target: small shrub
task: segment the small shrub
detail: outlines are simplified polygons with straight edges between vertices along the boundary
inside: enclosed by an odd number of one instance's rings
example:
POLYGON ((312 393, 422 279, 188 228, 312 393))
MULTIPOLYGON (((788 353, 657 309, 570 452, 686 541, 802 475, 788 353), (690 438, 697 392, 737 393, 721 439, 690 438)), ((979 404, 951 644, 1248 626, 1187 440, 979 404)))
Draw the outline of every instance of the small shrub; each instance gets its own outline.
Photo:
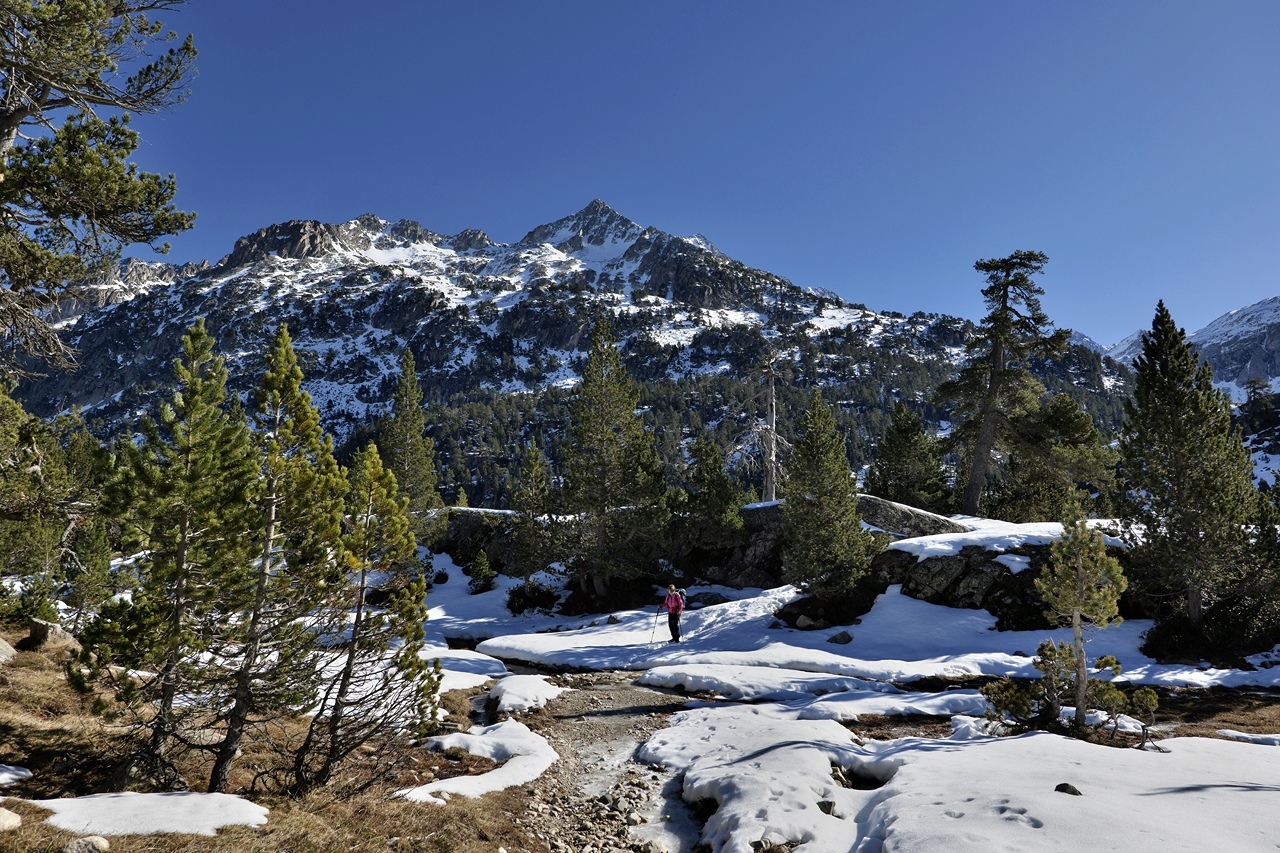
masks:
POLYGON ((470 578, 469 583, 469 588, 472 594, 479 594, 493 589, 496 574, 490 565, 486 552, 481 549, 469 569, 470 578))
POLYGON ((519 615, 530 610, 537 612, 550 612, 558 602, 559 596, 557 591, 537 583, 529 583, 514 587, 509 591, 507 601, 507 608, 514 615, 519 615))

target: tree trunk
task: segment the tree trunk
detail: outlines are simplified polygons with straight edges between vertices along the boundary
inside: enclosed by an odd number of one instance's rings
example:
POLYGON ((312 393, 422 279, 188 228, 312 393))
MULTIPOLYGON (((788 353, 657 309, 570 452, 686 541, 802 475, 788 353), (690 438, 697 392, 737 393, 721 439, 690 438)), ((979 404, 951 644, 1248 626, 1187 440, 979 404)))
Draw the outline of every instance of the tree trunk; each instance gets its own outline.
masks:
POLYGON ((1088 679, 1081 613, 1079 609, 1074 609, 1072 615, 1073 642, 1076 666, 1075 705, 1075 716, 1073 722, 1073 728, 1078 732, 1083 731, 1087 709, 1088 679))
POLYGON ((1199 624, 1203 616, 1203 588, 1197 584, 1193 584, 1189 586, 1187 594, 1187 608, 1189 621, 1194 624, 1199 624))
MULTIPOLYGON (((982 403, 979 428, 974 445, 969 474, 963 495, 961 512, 968 515, 978 515, 990 465, 990 457, 995 445, 997 420, 999 416, 998 405, 1003 388, 1006 355, 1003 344, 994 341, 991 356, 991 364, 987 390, 982 403)), ((1005 302, 1007 310, 1007 288, 1005 302)))
POLYGON ((256 670, 262 637, 262 617, 266 607, 271 555, 274 549, 277 506, 279 502, 278 481, 272 483, 267 496, 268 511, 263 538, 263 548, 256 580, 255 595, 248 631, 248 637, 241 665, 236 674, 233 705, 228 715, 226 735, 220 745, 210 776, 209 793, 222 793, 226 790, 231 763, 234 759, 253 703, 252 680, 256 670))
POLYGON ((776 412, 776 402, 775 379, 772 362, 770 367, 766 414, 765 448, 763 498, 764 502, 771 502, 776 500, 776 486, 778 478, 777 465, 776 412))
POLYGON ((190 510, 183 510, 179 520, 179 529, 173 569, 175 580, 173 600, 168 619, 168 647, 164 664, 160 672, 161 690, 155 717, 152 723, 151 752, 158 757, 163 757, 169 738, 173 734, 172 711, 177 692, 177 671, 181 656, 179 641, 182 631, 183 614, 186 606, 187 574, 188 568, 186 558, 189 544, 190 510))

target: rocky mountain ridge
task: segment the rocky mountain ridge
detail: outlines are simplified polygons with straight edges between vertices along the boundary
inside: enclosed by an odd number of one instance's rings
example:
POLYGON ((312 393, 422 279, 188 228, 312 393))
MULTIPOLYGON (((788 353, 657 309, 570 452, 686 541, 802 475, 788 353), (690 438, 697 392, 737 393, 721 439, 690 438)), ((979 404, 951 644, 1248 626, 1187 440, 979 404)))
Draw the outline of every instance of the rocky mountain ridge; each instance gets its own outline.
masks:
MULTIPOLYGON (((600 315, 610 318, 630 371, 643 381, 705 375, 745 376, 771 358, 793 379, 827 384, 857 380, 877 385, 884 407, 897 395, 920 401, 931 382, 953 370, 974 327, 965 319, 934 314, 878 313, 728 258, 703 237, 681 237, 634 223, 597 199, 576 213, 532 229, 516 244, 499 244, 477 229, 446 237, 408 219, 392 223, 368 214, 338 225, 304 220, 275 224, 240 238, 229 253, 213 265, 126 264, 117 289, 102 291, 99 305, 86 304, 64 324, 68 341, 79 350, 80 369, 28 381, 15 392, 33 412, 47 416, 77 405, 102 434, 129 427, 167 391, 182 332, 202 316, 228 363, 233 391, 243 394, 256 382, 268 343, 280 322, 288 323, 311 391, 329 428, 342 438, 387 408, 399 356, 407 345, 414 353, 428 401, 474 391, 521 392, 574 384, 590 328, 600 315)), ((1116 373, 1080 346, 1092 363, 1063 368, 1065 380, 1100 394, 1110 393, 1116 373)))

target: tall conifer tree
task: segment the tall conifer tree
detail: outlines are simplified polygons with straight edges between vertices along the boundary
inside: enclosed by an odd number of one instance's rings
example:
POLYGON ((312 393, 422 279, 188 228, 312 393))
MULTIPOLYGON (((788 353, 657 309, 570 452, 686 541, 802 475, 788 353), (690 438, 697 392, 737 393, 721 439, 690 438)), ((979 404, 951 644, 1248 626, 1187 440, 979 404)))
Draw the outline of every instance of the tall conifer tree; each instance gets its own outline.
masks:
POLYGON ((668 518, 665 481, 652 437, 636 411, 640 393, 624 368, 608 322, 601 317, 593 331, 590 351, 571 409, 569 434, 563 448, 566 496, 569 510, 576 516, 569 570, 598 596, 606 593, 609 579, 637 576, 656 555, 658 536, 668 518))
POLYGON ((87 633, 86 656, 109 681, 113 663, 128 672, 113 684, 120 699, 153 707, 149 721, 151 754, 162 758, 180 727, 180 718, 195 710, 176 701, 181 694, 199 695, 219 669, 210 666, 207 654, 219 652, 218 641, 241 602, 230 591, 243 589, 251 560, 258 469, 244 417, 227 405, 223 361, 213 356, 213 342, 201 319, 184 335, 183 356, 174 363, 178 387, 170 403, 161 405, 158 422, 145 421, 141 443, 123 441, 117 446, 121 457, 120 476, 111 489, 114 506, 128 508, 127 519, 147 557, 140 563, 141 585, 132 603, 104 609, 87 633))
POLYGON ((344 760, 374 738, 389 737, 408 721, 423 729, 434 722, 440 677, 439 662, 427 663, 421 657, 427 613, 425 580, 401 574, 415 552, 415 543, 407 515, 407 500, 398 497, 395 476, 384 467, 376 446, 371 444, 352 459, 346 504, 351 528, 343 540, 349 579, 347 604, 343 608, 345 630, 343 649, 326 668, 319 688, 320 704, 294 760, 292 789, 296 792, 327 784, 344 760), (376 581, 395 588, 385 606, 375 605, 369 598, 376 581))
POLYGON ((1026 363, 1033 357, 1058 355, 1066 346, 1068 331, 1054 330, 1038 299, 1044 292, 1030 277, 1042 272, 1049 258, 1039 251, 1017 251, 1006 258, 978 260, 974 268, 985 275, 989 285, 981 291, 989 311, 967 348, 969 363, 956 377, 938 388, 939 399, 953 402, 960 423, 955 435, 964 444, 968 462, 962 481, 961 512, 976 516, 992 469, 994 452, 1011 431, 1010 420, 1031 409, 1043 388, 1031 375, 1026 363))
POLYGON ((1244 527, 1255 510, 1256 493, 1252 483, 1252 464, 1239 432, 1232 428, 1230 403, 1224 394, 1213 387, 1212 370, 1200 360, 1162 301, 1158 304, 1151 330, 1142 335, 1142 353, 1134 362, 1134 397, 1124 405, 1125 418, 1120 443, 1121 469, 1130 492, 1124 513, 1128 538, 1135 546, 1134 555, 1155 594, 1176 596, 1183 601, 1183 616, 1198 625, 1217 591, 1228 584, 1244 561, 1240 558, 1248 542, 1244 527))
POLYGON ((441 508, 443 503, 437 491, 437 476, 434 443, 427 435, 422 391, 418 380, 415 361, 411 350, 406 348, 401 358, 391 413, 379 420, 377 445, 385 465, 395 476, 401 496, 407 499, 412 528, 417 536, 430 539, 440 532, 440 524, 429 524, 427 518, 429 511, 441 508))
POLYGON ((518 476, 517 485, 512 495, 511 507, 517 514, 513 522, 513 558, 509 563, 516 574, 524 578, 527 584, 533 574, 547 569, 550 563, 559 558, 557 521, 553 515, 551 475, 547 461, 539 446, 531 445, 528 450, 525 463, 518 476))
POLYGON ((925 432, 921 418, 900 401, 895 406, 891 421, 877 449, 877 455, 867 478, 866 491, 884 499, 931 511, 940 511, 945 489, 939 442, 925 432))
POLYGON ((341 521, 347 480, 333 457, 332 440, 320 427, 319 413, 301 386, 302 376, 287 328, 281 325, 266 360, 266 372, 255 392, 255 437, 260 448, 261 486, 257 503, 257 554, 241 588, 227 591, 227 598, 239 602, 240 617, 229 625, 228 642, 221 655, 229 680, 215 709, 224 720, 226 734, 216 753, 208 790, 225 791, 229 772, 250 718, 262 723, 309 705, 318 679, 314 628, 303 620, 315 611, 324 611, 335 595, 341 596, 341 521))
POLYGON ((839 594, 850 590, 867 569, 879 546, 874 536, 862 528, 855 480, 849 467, 843 436, 837 431, 833 413, 823 399, 819 390, 815 389, 799 426, 799 438, 795 444, 788 476, 785 482, 783 576, 789 582, 807 585, 814 592, 839 594))

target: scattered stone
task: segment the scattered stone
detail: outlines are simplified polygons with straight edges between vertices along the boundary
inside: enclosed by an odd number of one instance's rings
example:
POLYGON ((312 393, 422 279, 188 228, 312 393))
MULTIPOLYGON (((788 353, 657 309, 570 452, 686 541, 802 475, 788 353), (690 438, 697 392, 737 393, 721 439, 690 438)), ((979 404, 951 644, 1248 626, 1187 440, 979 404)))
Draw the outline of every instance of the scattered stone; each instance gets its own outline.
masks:
POLYGON ((1057 792, 1061 792, 1075 796, 1082 796, 1082 792, 1077 789, 1073 784, 1063 782, 1056 786, 1054 790, 1057 792))
POLYGON ((11 831, 20 827, 22 822, 21 816, 7 809, 0 808, 0 832, 11 831))
POLYGON ((615 615, 611 614, 607 620, 607 624, 615 625, 620 623, 620 619, 615 615))
POLYGON ((796 621, 796 628, 802 630, 810 630, 816 627, 816 622, 807 615, 801 614, 796 621))
POLYGON ((833 635, 827 639, 829 643, 842 644, 847 644, 851 642, 853 638, 851 634, 846 630, 833 635))
POLYGON ((782 622, 776 619, 768 626, 768 629, 773 630, 781 629, 784 626, 782 622))
POLYGON ((62 846, 62 853, 103 853, 111 848, 109 842, 105 837, 95 835, 75 839, 62 846))
POLYGON ((817 803, 818 807, 823 814, 830 815, 834 813, 835 802, 824 800, 817 803))
POLYGON ((17 653, 16 649, 7 642, 0 638, 0 663, 6 662, 13 658, 17 653))

